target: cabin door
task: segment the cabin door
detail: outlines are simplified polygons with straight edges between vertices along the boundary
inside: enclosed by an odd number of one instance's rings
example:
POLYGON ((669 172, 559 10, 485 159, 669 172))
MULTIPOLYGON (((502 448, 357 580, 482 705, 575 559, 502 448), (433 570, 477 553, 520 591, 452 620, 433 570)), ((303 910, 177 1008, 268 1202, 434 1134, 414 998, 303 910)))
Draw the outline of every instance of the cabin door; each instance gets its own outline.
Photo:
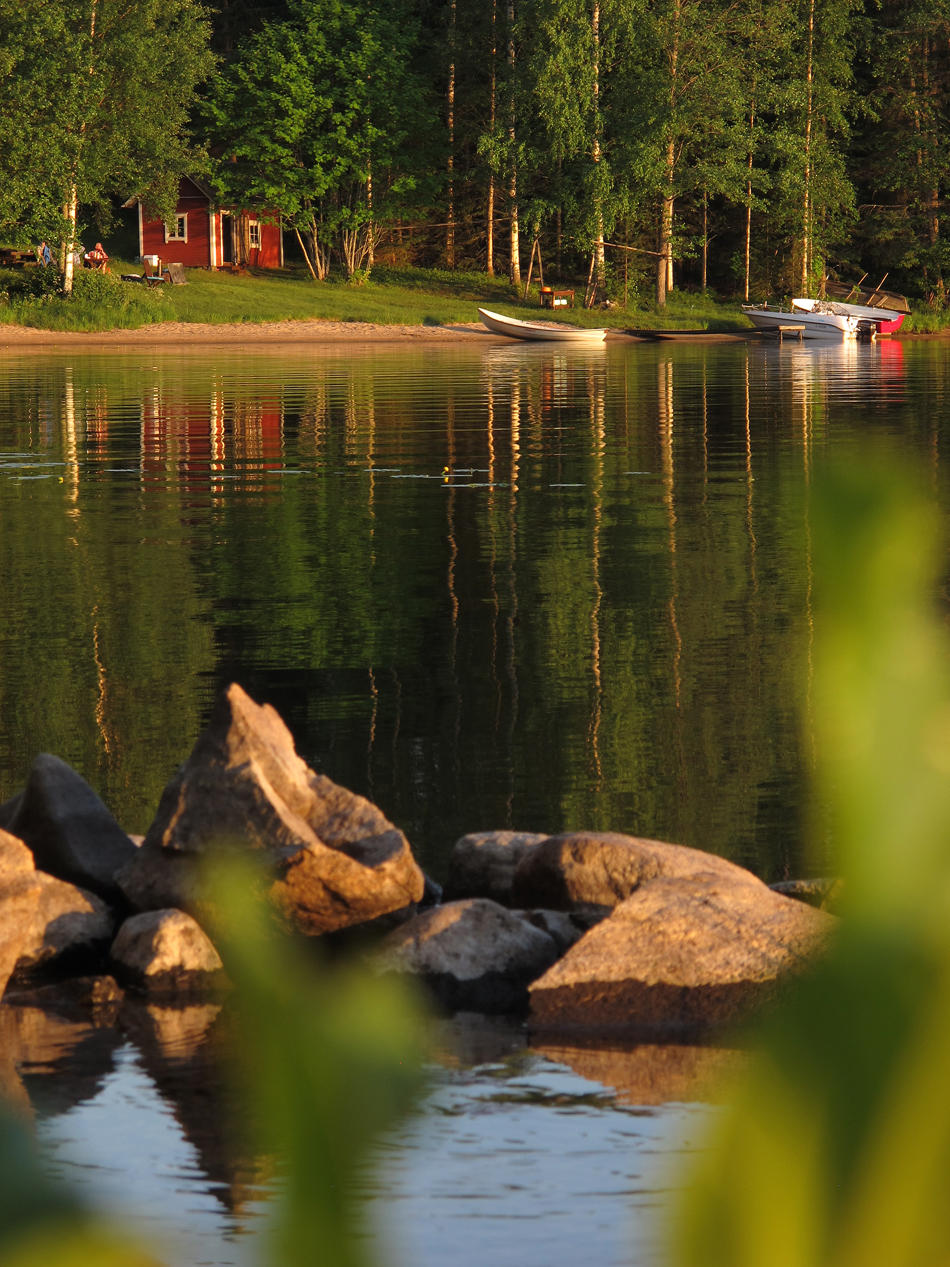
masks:
POLYGON ((235 259, 234 242, 234 220, 230 213, 222 211, 221 218, 222 260, 223 264, 233 264, 235 259))

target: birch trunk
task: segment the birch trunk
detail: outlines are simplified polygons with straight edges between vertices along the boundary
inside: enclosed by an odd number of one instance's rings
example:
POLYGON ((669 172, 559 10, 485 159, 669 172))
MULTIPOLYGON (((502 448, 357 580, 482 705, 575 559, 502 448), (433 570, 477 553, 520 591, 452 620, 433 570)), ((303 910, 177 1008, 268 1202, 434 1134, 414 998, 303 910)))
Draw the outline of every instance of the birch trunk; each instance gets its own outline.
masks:
POLYGON ((515 48, 514 28, 515 16, 515 0, 508 0, 508 63, 510 79, 509 116, 509 181, 508 186, 510 233, 510 246, 509 279, 513 285, 521 285, 517 164, 516 151, 515 48))
MULTIPOLYGON (((67 295, 71 294, 73 288, 74 272, 74 259, 77 239, 78 189, 79 170, 86 129, 85 119, 79 127, 78 150, 66 194, 64 215, 67 225, 67 240, 65 247, 63 292, 67 295)), ((95 73, 94 47, 96 34, 98 0, 92 0, 90 7, 89 35, 90 39, 90 61, 88 72, 91 81, 95 73)))
POLYGON ((72 292, 74 275, 74 262, 77 234, 78 194, 76 182, 74 178, 69 188, 66 204, 64 208, 64 217, 68 226, 63 265, 63 292, 68 295, 72 292))
POLYGON ((674 203, 673 184, 675 172, 675 144, 672 139, 668 142, 665 165, 665 185, 667 191, 661 202, 659 244, 657 264, 657 279, 656 302, 659 307, 665 306, 667 295, 672 288, 672 237, 674 217, 674 203))
POLYGON ((813 101, 815 0, 810 0, 809 11, 806 76, 806 111, 804 144, 803 219, 800 281, 802 294, 807 296, 812 263, 812 200, 811 177, 812 139, 814 103, 813 101))
MULTIPOLYGON (((496 115, 497 77, 497 0, 492 0, 491 19, 490 82, 489 113, 489 134, 494 138, 496 115)), ((495 204, 495 176, 494 167, 490 166, 489 173, 486 214, 487 218, 486 243, 487 269, 488 276, 494 276, 494 226, 495 204)))
POLYGON ((455 166, 454 162, 455 134, 456 44, 457 0, 451 0, 449 8, 449 59, 446 107, 447 111, 448 154, 447 159, 447 216, 445 252, 446 266, 451 269, 455 267, 455 166))
POLYGON ((674 0, 672 11, 672 31, 668 55, 669 71, 669 87, 670 135, 666 146, 664 178, 665 192, 661 201, 658 247, 656 301, 658 307, 665 306, 667 295, 673 286, 672 238, 673 234, 676 151, 675 138, 672 133, 678 86, 680 26, 682 11, 682 0, 674 0))
POLYGON ((748 303, 750 294, 751 227, 752 195, 752 175, 754 155, 755 107, 754 100, 750 108, 749 121, 749 142, 747 158, 746 201, 744 256, 744 299, 748 303))
MULTIPOLYGON (((600 0, 594 0, 592 16, 594 137, 592 149, 592 159, 596 169, 601 160, 601 123, 599 101, 600 25, 600 0)), ((603 205, 600 190, 599 181, 595 176, 595 242, 594 246, 596 286, 603 290, 606 286, 606 271, 605 262, 603 205)))

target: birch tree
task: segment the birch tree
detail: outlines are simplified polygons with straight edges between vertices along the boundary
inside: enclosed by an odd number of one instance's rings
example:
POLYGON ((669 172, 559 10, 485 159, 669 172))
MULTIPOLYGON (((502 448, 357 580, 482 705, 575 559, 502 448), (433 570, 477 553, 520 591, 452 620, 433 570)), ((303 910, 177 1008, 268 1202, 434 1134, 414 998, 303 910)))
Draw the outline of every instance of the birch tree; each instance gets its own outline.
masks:
POLYGON ((6 176, 0 196, 0 220, 61 243, 67 294, 70 289, 80 206, 89 207, 105 219, 112 195, 138 196, 152 209, 167 215, 173 209, 180 176, 197 168, 200 158, 188 139, 187 122, 196 86, 212 69, 205 10, 194 0, 69 0, 0 0, 0 43, 3 73, 0 89, 0 144, 6 176))
POLYGON ((806 295, 822 280, 828 245, 843 236, 854 208, 854 189, 846 167, 852 99, 854 36, 853 23, 856 0, 800 0, 795 12, 799 37, 791 52, 785 86, 778 96, 776 124, 773 131, 774 167, 772 210, 776 229, 784 223, 793 263, 789 282, 806 295))
POLYGON ((224 156, 214 167, 214 181, 228 201, 278 211, 295 234, 311 276, 318 281, 328 277, 332 252, 337 251, 349 278, 371 267, 373 245, 395 199, 406 200, 414 183, 409 149, 421 146, 425 131, 416 110, 426 94, 409 67, 413 26, 388 7, 350 4, 340 0, 295 0, 286 21, 268 23, 250 39, 212 83, 204 113, 208 142, 224 156))

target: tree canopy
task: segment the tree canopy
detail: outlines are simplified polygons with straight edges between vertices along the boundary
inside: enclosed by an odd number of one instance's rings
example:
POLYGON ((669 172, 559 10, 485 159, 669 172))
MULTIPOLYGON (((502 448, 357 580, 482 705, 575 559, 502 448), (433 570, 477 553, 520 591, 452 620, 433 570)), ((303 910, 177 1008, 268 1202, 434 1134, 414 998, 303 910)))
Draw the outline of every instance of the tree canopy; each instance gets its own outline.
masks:
POLYGON ((826 275, 880 278, 942 306, 949 262, 942 221, 950 98, 950 0, 795 0, 781 7, 755 0, 357 0, 211 0, 206 10, 195 0, 61 0, 0 0, 0 232, 27 240, 69 238, 70 200, 100 210, 115 196, 139 195, 166 211, 180 173, 209 172, 222 201, 272 211, 297 235, 315 279, 336 267, 359 278, 375 259, 507 272, 515 281, 536 241, 551 271, 610 289, 621 269, 632 285, 663 302, 670 286, 706 286, 750 296, 817 288, 826 275))
POLYGON ((199 0, 21 0, 0 0, 0 149, 4 178, 0 185, 0 230, 15 237, 45 237, 63 243, 64 254, 76 238, 78 203, 95 211, 101 220, 107 217, 110 198, 137 196, 164 213, 173 208, 179 176, 195 166, 199 156, 186 125, 198 85, 210 70, 209 26, 199 0))

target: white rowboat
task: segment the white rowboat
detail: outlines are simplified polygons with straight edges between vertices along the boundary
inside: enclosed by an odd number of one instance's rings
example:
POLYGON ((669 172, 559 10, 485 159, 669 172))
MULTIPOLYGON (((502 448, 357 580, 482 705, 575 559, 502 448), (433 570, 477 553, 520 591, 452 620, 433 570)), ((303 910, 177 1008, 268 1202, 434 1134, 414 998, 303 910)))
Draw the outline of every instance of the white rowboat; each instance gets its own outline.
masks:
POLYGON ((607 332, 605 328, 591 329, 561 323, 537 321, 524 321, 479 308, 479 315, 484 325, 494 333, 517 339, 531 341, 543 341, 548 340, 591 343, 604 341, 607 332))

